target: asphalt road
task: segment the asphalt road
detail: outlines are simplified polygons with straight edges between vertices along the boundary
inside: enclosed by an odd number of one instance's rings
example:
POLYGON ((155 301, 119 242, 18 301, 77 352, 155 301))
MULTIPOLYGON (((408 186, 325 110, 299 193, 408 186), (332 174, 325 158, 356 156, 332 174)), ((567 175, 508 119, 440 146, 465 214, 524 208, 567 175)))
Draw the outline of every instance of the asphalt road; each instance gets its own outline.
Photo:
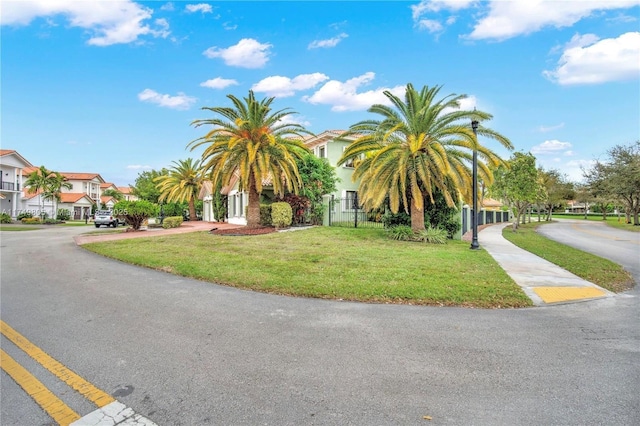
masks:
MULTIPOLYGON (((82 230, 71 227, 28 232, 1 232, 1 316, 4 321, 63 364, 141 414, 161 425, 624 425, 640 424, 640 294, 637 289, 614 298, 556 306, 511 310, 489 310, 364 304, 296 298, 254 293, 182 278, 105 259, 74 245, 70 236, 82 230)), ((52 420, 2 371, 0 411, 2 426, 50 424, 52 420)), ((93 408, 56 384, 2 338, 3 347, 84 415, 93 408)))

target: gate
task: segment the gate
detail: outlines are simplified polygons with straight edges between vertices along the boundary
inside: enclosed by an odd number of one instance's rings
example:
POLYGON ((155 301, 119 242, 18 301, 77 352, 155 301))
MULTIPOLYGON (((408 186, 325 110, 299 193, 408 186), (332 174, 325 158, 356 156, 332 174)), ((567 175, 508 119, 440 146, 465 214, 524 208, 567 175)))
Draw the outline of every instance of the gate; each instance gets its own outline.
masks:
POLYGON ((382 217, 382 213, 375 211, 366 211, 361 208, 357 194, 355 192, 354 197, 340 198, 336 198, 332 195, 329 207, 329 226, 361 228, 383 228, 382 217))

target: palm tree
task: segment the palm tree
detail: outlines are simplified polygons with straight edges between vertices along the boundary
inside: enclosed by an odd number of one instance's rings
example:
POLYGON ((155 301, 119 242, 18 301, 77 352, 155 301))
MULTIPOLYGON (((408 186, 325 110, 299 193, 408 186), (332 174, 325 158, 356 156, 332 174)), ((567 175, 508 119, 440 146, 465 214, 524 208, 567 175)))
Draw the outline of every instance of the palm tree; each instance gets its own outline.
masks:
POLYGON ((169 168, 168 174, 159 176, 154 179, 160 192, 159 201, 176 202, 188 201, 190 220, 194 221, 197 220, 195 205, 195 201, 199 194, 203 180, 201 170, 200 161, 194 161, 191 157, 186 160, 173 161, 174 165, 169 168))
POLYGON ((116 201, 120 201, 124 200, 124 195, 121 191, 113 189, 106 189, 106 190, 102 192, 102 196, 106 196, 114 198, 116 201))
MULTIPOLYGON (((382 120, 366 120, 355 124, 341 137, 355 139, 345 150, 339 164, 354 160, 355 166, 353 181, 360 179, 360 199, 365 207, 378 208, 388 199, 392 212, 397 213, 401 206, 411 215, 412 230, 417 231, 424 230, 424 203, 427 196, 433 204, 435 192, 441 192, 449 206, 453 207, 461 195, 468 203, 472 196, 472 173, 469 166, 474 148, 478 154, 479 176, 485 182, 491 182, 492 177, 491 168, 504 162, 493 151, 478 144, 470 125, 472 119, 482 122, 491 119, 491 115, 485 112, 460 110, 460 102, 467 96, 451 94, 441 99, 435 100, 442 86, 431 87, 425 86, 419 92, 409 83, 406 88, 404 100, 388 91, 383 92, 393 106, 375 104, 368 111, 382 116, 382 120)), ((512 143, 499 133, 480 125, 477 130, 478 135, 494 139, 511 150, 512 143)))
POLYGON ((257 101, 252 90, 249 95, 241 100, 232 95, 227 96, 232 102, 234 107, 203 107, 221 117, 194 121, 195 128, 204 125, 212 125, 213 129, 204 136, 193 141, 188 144, 192 151, 202 145, 207 145, 202 155, 203 169, 210 177, 215 187, 219 183, 227 186, 236 174, 239 178, 239 191, 248 191, 247 220, 247 227, 258 227, 260 223, 260 215, 259 204, 264 182, 268 179, 272 180, 274 192, 283 197, 285 190, 297 194, 302 182, 295 161, 308 151, 302 140, 303 135, 312 133, 299 124, 283 122, 285 118, 295 113, 287 109, 272 112, 271 106, 273 97, 257 101))
MULTIPOLYGON (((25 182, 25 186, 29 189, 26 191, 30 194, 40 194, 41 207, 40 216, 44 216, 44 200, 51 200, 57 202, 61 200, 61 189, 64 188, 71 189, 72 185, 66 181, 66 178, 58 172, 48 170, 45 166, 41 166, 31 173, 25 182)), ((57 204, 54 208, 54 217, 57 210, 57 204)))

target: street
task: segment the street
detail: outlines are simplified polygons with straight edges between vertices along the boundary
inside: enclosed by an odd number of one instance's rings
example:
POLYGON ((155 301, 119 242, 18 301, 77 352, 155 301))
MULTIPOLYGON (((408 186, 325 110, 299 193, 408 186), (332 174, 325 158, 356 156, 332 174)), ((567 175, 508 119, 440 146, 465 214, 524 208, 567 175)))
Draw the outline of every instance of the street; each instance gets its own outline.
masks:
MULTIPOLYGON (((492 310, 368 304, 286 297, 245 291, 140 268, 95 255, 74 244, 72 237, 86 228, 58 227, 45 230, 1 233, 1 319, 76 374, 159 425, 491 425, 640 425, 640 308, 638 288, 610 299, 553 306, 511 310, 492 310)), ((1 419, 4 426, 53 424, 52 420, 3 370, 1 378, 1 419)), ((1 348, 43 382, 50 390, 82 416, 96 407, 50 375, 3 336, 1 348)), ((553 224, 553 234, 571 236, 579 232, 568 223, 553 224)), ((625 241, 608 237, 606 253, 618 253, 625 241)), ((600 246, 604 237, 589 235, 600 246)), ((640 271, 632 270, 635 280, 640 281, 640 271)))

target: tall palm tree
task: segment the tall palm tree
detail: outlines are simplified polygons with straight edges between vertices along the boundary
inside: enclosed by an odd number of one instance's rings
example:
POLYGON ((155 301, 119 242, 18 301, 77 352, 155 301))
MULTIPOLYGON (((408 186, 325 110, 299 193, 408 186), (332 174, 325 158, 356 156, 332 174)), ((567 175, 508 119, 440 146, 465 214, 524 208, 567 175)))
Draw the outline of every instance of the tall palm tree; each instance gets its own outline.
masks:
POLYGON ((296 158, 301 158, 305 152, 309 152, 302 140, 303 135, 310 134, 302 125, 282 121, 294 112, 284 109, 273 112, 271 107, 274 97, 257 101, 252 90, 246 98, 239 99, 232 95, 226 96, 233 102, 233 107, 203 107, 220 117, 195 121, 191 123, 197 127, 204 125, 212 125, 213 129, 204 136, 189 143, 191 150, 206 144, 202 157, 203 169, 210 177, 214 184, 229 185, 235 174, 239 177, 239 191, 248 191, 247 220, 247 227, 257 227, 260 223, 259 202, 265 180, 271 179, 275 193, 283 197, 285 190, 296 193, 301 185, 301 180, 296 163, 296 158))
MULTIPOLYGON (((44 216, 44 200, 50 200, 57 202, 61 200, 61 189, 64 188, 71 189, 72 185, 66 181, 66 178, 58 172, 48 170, 45 166, 41 166, 26 177, 25 186, 29 189, 26 191, 30 194, 40 194, 41 207, 40 216, 44 216)), ((57 205, 54 205, 54 216, 56 215, 57 205)))
POLYGON ((124 200, 124 195, 121 191, 113 189, 108 189, 102 192, 102 196, 108 196, 114 198, 116 201, 120 201, 124 200))
POLYGON ((388 196, 391 210, 396 214, 401 206, 410 213, 413 231, 424 230, 424 202, 427 197, 433 202, 434 193, 439 192, 443 194, 449 206, 454 206, 461 195, 468 203, 472 196, 472 173, 470 167, 473 150, 477 149, 480 178, 485 182, 491 182, 491 168, 503 162, 494 152, 478 143, 470 125, 472 119, 479 121, 478 134, 496 140, 511 150, 513 145, 507 138, 480 124, 492 118, 487 112, 460 110, 460 102, 467 96, 451 94, 441 99, 435 99, 442 86, 431 87, 424 86, 419 92, 409 83, 406 88, 404 100, 388 91, 383 92, 393 106, 375 104, 367 111, 381 115, 382 120, 365 120, 355 124, 343 135, 354 140, 345 150, 339 164, 354 160, 355 166, 353 180, 362 180, 359 187, 360 199, 366 207, 379 208, 388 196))
POLYGON ((174 165, 169 168, 168 174, 159 176, 154 179, 160 192, 159 201, 176 202, 188 201, 190 220, 194 221, 197 220, 195 205, 195 201, 199 194, 203 182, 201 164, 199 160, 194 161, 191 157, 186 160, 173 161, 174 165))

